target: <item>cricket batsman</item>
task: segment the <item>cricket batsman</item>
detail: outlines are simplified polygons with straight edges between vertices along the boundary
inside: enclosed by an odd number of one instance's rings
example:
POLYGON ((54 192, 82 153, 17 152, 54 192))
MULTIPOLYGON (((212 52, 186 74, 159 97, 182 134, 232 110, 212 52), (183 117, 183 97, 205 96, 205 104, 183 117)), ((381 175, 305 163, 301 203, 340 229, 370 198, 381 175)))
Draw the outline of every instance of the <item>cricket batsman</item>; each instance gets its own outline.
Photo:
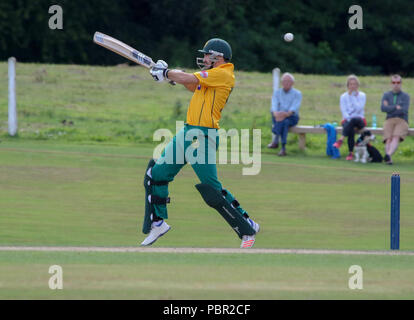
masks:
POLYGON ((156 82, 171 81, 181 84, 193 93, 188 109, 185 125, 167 145, 157 160, 151 159, 146 170, 144 181, 145 193, 145 214, 142 232, 147 235, 141 246, 150 246, 160 237, 167 233, 172 228, 164 221, 168 218, 167 205, 170 201, 168 190, 168 185, 186 163, 190 164, 201 182, 195 186, 206 203, 217 211, 226 221, 241 239, 241 248, 250 248, 254 245, 256 232, 259 232, 259 224, 253 221, 232 194, 224 188, 218 179, 215 157, 218 146, 219 119, 235 83, 234 66, 230 61, 232 57, 232 51, 230 45, 222 39, 215 38, 208 41, 200 51, 204 56, 196 59, 197 64, 202 70, 194 73, 186 73, 180 70, 168 69, 168 64, 160 59, 149 71, 156 82))

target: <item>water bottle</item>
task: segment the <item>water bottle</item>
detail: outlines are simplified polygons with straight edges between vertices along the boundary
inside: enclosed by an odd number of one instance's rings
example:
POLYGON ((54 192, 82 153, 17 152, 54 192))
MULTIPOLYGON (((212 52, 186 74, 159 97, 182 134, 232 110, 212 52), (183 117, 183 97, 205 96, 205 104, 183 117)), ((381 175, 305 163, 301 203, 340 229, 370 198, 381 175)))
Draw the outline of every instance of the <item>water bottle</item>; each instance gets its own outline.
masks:
POLYGON ((375 129, 377 128, 377 121, 375 113, 372 117, 372 128, 375 129))

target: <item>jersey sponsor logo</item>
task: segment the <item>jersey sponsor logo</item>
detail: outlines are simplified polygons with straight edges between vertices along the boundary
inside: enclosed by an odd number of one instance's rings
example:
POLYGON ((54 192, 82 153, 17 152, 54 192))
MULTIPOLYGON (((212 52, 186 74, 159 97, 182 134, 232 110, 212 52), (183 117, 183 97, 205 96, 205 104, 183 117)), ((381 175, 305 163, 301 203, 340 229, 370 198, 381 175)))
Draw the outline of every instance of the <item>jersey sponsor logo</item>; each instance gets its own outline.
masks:
POLYGON ((208 72, 204 71, 201 71, 200 74, 202 78, 207 78, 208 76, 208 72))

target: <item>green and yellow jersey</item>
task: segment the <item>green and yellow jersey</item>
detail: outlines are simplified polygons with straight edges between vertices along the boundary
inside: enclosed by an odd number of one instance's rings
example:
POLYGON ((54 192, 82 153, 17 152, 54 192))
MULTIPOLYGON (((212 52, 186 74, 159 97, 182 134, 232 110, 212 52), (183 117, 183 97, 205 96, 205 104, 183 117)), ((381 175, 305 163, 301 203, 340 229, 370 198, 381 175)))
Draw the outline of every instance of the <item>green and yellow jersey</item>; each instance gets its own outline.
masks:
POLYGON ((235 81, 234 70, 234 65, 231 63, 226 63, 214 68, 193 73, 199 80, 199 84, 196 88, 193 95, 188 108, 186 123, 190 125, 206 127, 219 129, 219 121, 221 117, 221 113, 234 86, 235 81))

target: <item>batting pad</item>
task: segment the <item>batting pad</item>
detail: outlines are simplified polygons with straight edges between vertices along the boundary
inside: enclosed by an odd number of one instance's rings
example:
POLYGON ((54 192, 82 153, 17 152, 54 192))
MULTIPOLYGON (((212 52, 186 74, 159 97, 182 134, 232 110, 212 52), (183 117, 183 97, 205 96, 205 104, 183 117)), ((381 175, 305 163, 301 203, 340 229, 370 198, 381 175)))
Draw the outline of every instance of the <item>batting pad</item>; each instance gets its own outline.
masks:
POLYGON ((217 210, 241 239, 245 235, 254 235, 255 231, 252 227, 240 213, 223 197, 222 193, 214 188, 208 184, 198 184, 195 186, 200 193, 206 203, 211 207, 217 210))
POLYGON ((149 183, 151 180, 149 176, 147 175, 147 171, 155 165, 155 163, 154 159, 150 159, 149 163, 145 172, 144 180, 145 196, 145 212, 142 231, 145 235, 149 233, 151 229, 152 219, 151 215, 153 210, 151 204, 148 199, 151 194, 151 190, 152 188, 150 183, 149 183))

